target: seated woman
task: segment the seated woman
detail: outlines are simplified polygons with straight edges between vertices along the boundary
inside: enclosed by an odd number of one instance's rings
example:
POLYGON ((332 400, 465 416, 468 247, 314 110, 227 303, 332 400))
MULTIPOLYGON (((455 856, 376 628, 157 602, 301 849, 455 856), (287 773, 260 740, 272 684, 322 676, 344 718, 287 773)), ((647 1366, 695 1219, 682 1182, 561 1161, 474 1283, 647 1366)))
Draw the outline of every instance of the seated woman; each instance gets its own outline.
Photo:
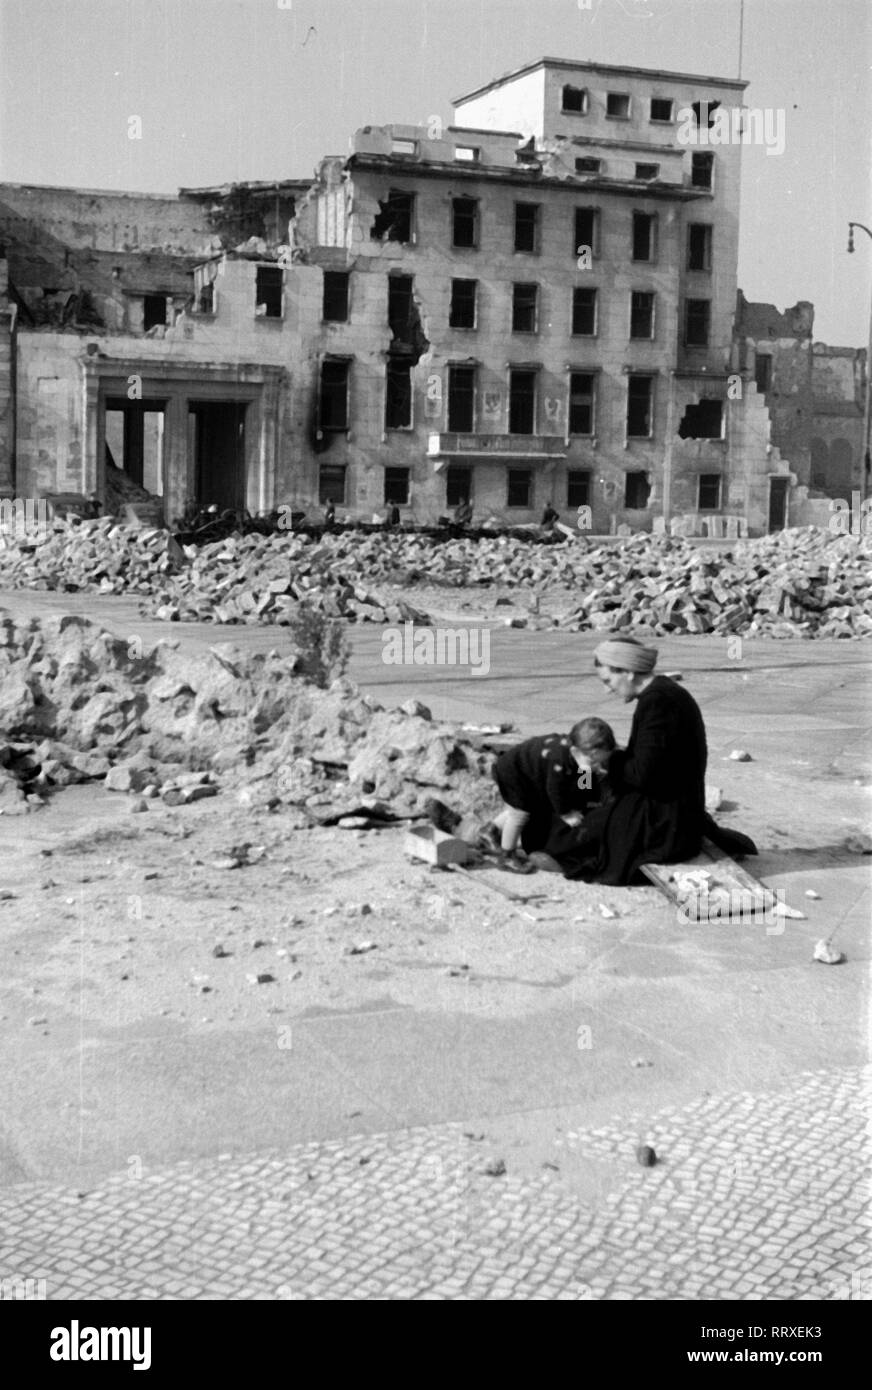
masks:
POLYGON ((610 692, 626 703, 637 701, 627 749, 615 751, 600 760, 615 799, 588 813, 579 829, 557 825, 545 848, 567 876, 616 886, 646 881, 639 868, 645 862, 672 863, 692 858, 700 852, 705 834, 733 852, 757 853, 753 843, 745 837, 720 830, 705 812, 706 735, 702 716, 693 696, 669 678, 653 674, 658 652, 629 637, 616 635, 601 643, 594 654, 598 674, 610 692))

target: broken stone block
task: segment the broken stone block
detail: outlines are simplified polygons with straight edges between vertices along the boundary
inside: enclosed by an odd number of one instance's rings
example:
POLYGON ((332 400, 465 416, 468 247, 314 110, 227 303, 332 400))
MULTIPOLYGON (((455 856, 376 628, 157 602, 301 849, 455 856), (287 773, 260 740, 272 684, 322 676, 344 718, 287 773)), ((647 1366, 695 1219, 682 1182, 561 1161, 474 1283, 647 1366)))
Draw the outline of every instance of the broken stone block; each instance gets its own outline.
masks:
POLYGON ((116 764, 108 770, 104 783, 105 788, 110 791, 125 792, 141 792, 150 781, 152 776, 150 768, 139 765, 131 761, 127 761, 116 764))
POLYGON ((416 699, 410 698, 398 707, 403 713, 421 718, 430 721, 432 717, 430 709, 422 703, 416 699))

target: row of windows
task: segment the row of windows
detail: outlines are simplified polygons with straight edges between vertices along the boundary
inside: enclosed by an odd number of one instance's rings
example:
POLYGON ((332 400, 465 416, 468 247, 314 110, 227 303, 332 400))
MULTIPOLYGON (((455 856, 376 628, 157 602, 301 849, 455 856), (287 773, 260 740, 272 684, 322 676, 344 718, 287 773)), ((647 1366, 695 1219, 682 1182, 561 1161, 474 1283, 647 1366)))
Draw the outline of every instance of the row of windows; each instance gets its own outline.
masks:
MULTIPOLYGON (((451 198, 451 246, 463 250, 480 250, 481 199, 465 196, 451 198)), ((520 253, 540 254, 543 218, 543 204, 516 200, 513 213, 513 250, 520 253)), ((566 253, 574 258, 580 256, 584 247, 595 257, 603 253, 600 234, 601 216, 599 208, 587 206, 573 209, 571 242, 566 253)), ((658 255, 658 216, 652 213, 633 211, 631 225, 632 260, 654 261, 658 255)), ((687 247, 687 264, 689 269, 710 270, 712 228, 710 224, 690 224, 687 247)), ((407 194, 407 209, 390 227, 399 234, 387 238, 404 242, 412 241, 412 206, 414 195, 407 194)), ((393 190, 390 198, 399 197, 393 190)))
MULTIPOLYGON (((544 425, 544 432, 562 433, 564 417, 568 435, 589 436, 596 435, 597 372, 570 371, 564 400, 550 396, 542 399, 536 369, 519 368, 508 371, 508 433, 534 436, 544 425)), ((321 365, 318 420, 321 431, 343 431, 349 429, 349 393, 351 361, 344 359, 325 359, 321 365)), ((449 432, 474 433, 476 429, 476 401, 480 398, 477 367, 464 364, 451 364, 447 373, 446 427, 449 432)), ((413 425, 413 395, 410 362, 392 357, 387 363, 385 385, 385 428, 390 429, 410 429, 413 425)), ((627 378, 626 409, 626 431, 628 438, 650 438, 653 432, 655 377, 645 374, 630 374, 627 378)), ((724 426, 723 401, 708 397, 688 410, 682 423, 683 437, 722 439, 724 426)), ((502 410, 499 401, 489 402, 485 392, 481 402, 490 420, 502 410)))
MULTIPOLYGON (((590 108, 590 94, 588 89, 564 83, 561 93, 561 111, 570 115, 587 115, 590 108)), ((633 112, 631 94, 624 92, 607 91, 605 106, 606 117, 611 119, 628 120, 632 118, 633 112)), ((648 118, 652 124, 672 124, 676 119, 675 102, 671 98, 649 97, 648 118)), ((721 103, 715 100, 694 103, 688 108, 692 112, 695 124, 712 128, 715 115, 721 103)))
MULTIPOLYGON (((512 331, 516 333, 539 333, 540 286, 533 283, 515 283, 512 287, 512 331)), ((570 325, 571 336, 597 336, 599 316, 599 290, 592 287, 577 287, 572 291, 570 325)), ((477 326, 477 281, 454 279, 452 283, 448 327, 474 330, 477 326)), ((656 294, 650 291, 630 291, 628 304, 629 334, 630 339, 652 340, 655 335, 656 294)), ((711 300, 690 298, 684 302, 684 342, 686 346, 703 347, 708 346, 711 323, 711 300)))
MULTIPOLYGON (((409 343, 414 336, 415 317, 412 276, 392 274, 388 278, 388 321, 394 340, 409 343)), ((451 282, 448 328, 474 331, 478 326, 479 282, 473 279, 455 278, 451 282)), ((511 329, 516 333, 538 333, 540 326, 540 285, 532 282, 512 283, 511 329)), ((587 286, 574 288, 571 297, 569 330, 572 336, 597 336, 599 316, 599 289, 587 286)), ((350 272, 324 272, 322 316, 325 321, 348 322, 350 272)), ((629 291, 629 338, 653 340, 655 334, 656 294, 651 291, 629 291)), ((684 341, 686 346, 703 347, 708 346, 711 324, 711 300, 698 298, 687 298, 684 309, 684 341)))
MULTIPOLYGON (((284 273, 280 266, 256 266, 255 310, 258 317, 282 318, 284 273)), ((584 253, 595 259, 602 254, 599 208, 575 208, 571 254, 578 258, 584 253)), ((655 263, 658 255, 659 224, 657 215, 637 211, 632 214, 632 258, 634 262, 655 263)), ((349 310, 349 272, 326 271, 324 275, 322 316, 325 321, 347 322, 349 310)), ((514 213, 514 247, 516 251, 537 254, 540 246, 541 204, 516 203, 514 213)), ((688 271, 711 272, 713 227, 706 223, 691 223, 687 229, 685 265, 688 271)), ((454 199, 454 247, 478 248, 478 199, 454 199)), ((166 296, 145 296, 145 329, 166 322, 166 296)), ((208 283, 200 292, 197 308, 200 313, 214 312, 214 288, 208 283)), ((458 323, 451 326, 475 326, 458 323)), ((399 286, 390 292, 400 293, 399 286)))
MULTIPOLYGON (((391 187, 386 198, 380 202, 380 211, 373 221, 370 234, 372 239, 409 243, 415 240, 416 193, 391 187)), ((481 199, 472 196, 460 195, 451 198, 451 244, 458 249, 476 249, 479 245, 481 199)), ((536 250, 537 226, 541 216, 541 204, 521 202, 515 204, 515 250, 536 250)), ((709 152, 694 152, 692 156, 691 186, 708 190, 713 189, 714 155, 709 152)), ((576 173, 602 173, 602 159, 585 157, 576 160, 576 173)), ((659 165, 636 164, 636 179, 649 181, 659 177, 659 165)), ((574 246, 581 240, 590 245, 590 238, 584 239, 576 235, 574 246)))
MULTIPOLYGON (((594 207, 574 208, 571 242, 567 246, 567 254, 574 259, 586 254, 593 258, 601 257, 603 250, 600 209, 594 207)), ((517 201, 514 205, 513 250, 520 253, 539 254, 541 245, 541 222, 542 204, 517 201)), ((633 211, 631 223, 631 260, 651 263, 657 261, 659 248, 659 219, 656 213, 633 211)), ((453 198, 452 243, 456 249, 479 249, 479 200, 467 198, 453 198)), ((690 223, 687 228, 685 262, 687 270, 707 272, 711 270, 713 229, 711 223, 690 223)))
MULTIPOLYGON (((534 469, 509 466, 506 470, 506 508, 530 509, 534 502, 534 469)), ((411 494, 411 469, 407 467, 387 466, 384 470, 383 503, 390 506, 408 506, 411 494)), ((325 464, 319 470, 319 503, 325 506, 328 501, 345 506, 346 498, 346 465, 325 464)), ((463 465, 451 465, 445 471, 445 506, 451 508, 472 500, 472 469, 463 465)), ((579 507, 591 505, 592 473, 588 470, 568 469, 566 477, 565 506, 574 511, 579 507)), ((647 508, 650 494, 648 474, 642 470, 629 470, 625 473, 623 505, 626 510, 638 510, 647 508)), ((698 477, 697 510, 719 510, 721 506, 721 476, 717 474, 703 474, 698 477)))

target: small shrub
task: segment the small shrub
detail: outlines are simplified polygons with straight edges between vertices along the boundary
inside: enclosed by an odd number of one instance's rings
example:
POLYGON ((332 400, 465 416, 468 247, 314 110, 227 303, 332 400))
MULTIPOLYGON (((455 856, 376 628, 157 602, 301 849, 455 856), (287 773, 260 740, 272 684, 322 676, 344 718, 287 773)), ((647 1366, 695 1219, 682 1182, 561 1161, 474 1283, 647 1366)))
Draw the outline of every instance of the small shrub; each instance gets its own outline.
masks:
POLYGON ((315 609, 310 603, 302 601, 288 626, 297 652, 301 660, 303 674, 317 686, 325 688, 345 672, 350 653, 343 624, 315 609))

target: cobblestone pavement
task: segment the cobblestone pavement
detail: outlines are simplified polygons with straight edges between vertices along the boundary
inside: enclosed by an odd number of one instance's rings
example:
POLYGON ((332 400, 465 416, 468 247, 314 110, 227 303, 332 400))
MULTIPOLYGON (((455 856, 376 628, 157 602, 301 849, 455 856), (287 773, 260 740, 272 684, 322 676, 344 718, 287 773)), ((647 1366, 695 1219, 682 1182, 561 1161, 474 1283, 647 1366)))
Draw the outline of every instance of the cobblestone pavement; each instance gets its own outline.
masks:
POLYGON ((661 1112, 645 1130, 661 1161, 647 1169, 636 1163, 633 1117, 596 1128, 554 1131, 551 1154, 534 1176, 499 1172, 500 1156, 483 1137, 456 1123, 298 1146, 290 1150, 175 1164, 154 1172, 130 1172, 86 1193, 28 1182, 0 1192, 0 1287, 6 1298, 25 1295, 15 1281, 44 1279, 47 1299, 482 1299, 639 1300, 688 1299, 842 1300, 872 1297, 872 1251, 869 1244, 870 1165, 867 1127, 872 1070, 806 1073, 776 1092, 711 1095, 661 1112), (611 1165, 612 1190, 592 1206, 581 1200, 563 1174, 571 1160, 611 1165))

